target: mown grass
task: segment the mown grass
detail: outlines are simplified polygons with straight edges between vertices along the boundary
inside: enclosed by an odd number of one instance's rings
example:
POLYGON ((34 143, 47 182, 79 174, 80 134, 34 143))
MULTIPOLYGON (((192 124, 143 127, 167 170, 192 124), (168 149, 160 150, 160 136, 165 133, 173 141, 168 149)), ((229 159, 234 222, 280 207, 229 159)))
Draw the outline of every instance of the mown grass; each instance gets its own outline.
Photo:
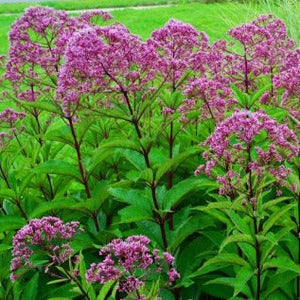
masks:
MULTIPOLYGON (((128 8, 111 12, 114 17, 114 20, 124 24, 134 33, 139 35, 144 39, 148 38, 152 31, 164 25, 171 17, 191 24, 199 30, 206 32, 212 41, 222 38, 226 38, 226 33, 228 29, 239 24, 250 20, 258 16, 259 14, 272 12, 283 19, 287 24, 293 39, 300 40, 299 30, 295 23, 298 22, 300 14, 300 5, 289 6, 292 13, 288 14, 286 9, 279 7, 275 7, 271 5, 269 0, 263 0, 265 5, 255 6, 249 4, 233 3, 214 3, 208 4, 200 3, 180 4, 175 6, 136 10, 128 8)), ((19 16, 18 14, 9 16, 0 14, 0 53, 7 53, 8 49, 8 40, 7 35, 11 25, 15 19, 19 16)), ((128 0, 128 3, 135 1, 141 3, 145 3, 148 1, 156 1, 161 3, 168 0, 128 0)), ((100 3, 105 1, 112 2, 111 0, 99 0, 100 3)), ((124 0, 113 0, 114 3, 120 2, 124 0)), ((282 0, 285 1, 297 1, 295 0, 282 0)), ((87 0, 87 2, 95 0, 87 0)), ((177 0, 182 2, 184 0, 177 0)))
MULTIPOLYGON (((114 16, 114 20, 124 24, 134 33, 139 35, 144 39, 148 38, 153 30, 162 26, 171 18, 175 18, 191 24, 199 30, 204 31, 209 35, 212 40, 226 37, 226 31, 232 26, 226 20, 222 12, 230 9, 235 17, 231 18, 233 23, 236 24, 245 21, 249 13, 248 8, 241 4, 234 5, 226 3, 205 4, 201 3, 194 3, 192 4, 183 4, 170 7, 153 8, 140 10, 127 9, 110 12, 114 16)), ((8 16, 4 15, 0 15, 0 53, 7 53, 8 47, 7 35, 11 25, 18 15, 8 16)))
POLYGON ((221 2, 225 0, 88 0, 78 1, 64 0, 62 1, 46 1, 31 3, 18 3, 4 4, 0 4, 0 13, 18 13, 23 12, 26 8, 30 6, 35 5, 49 6, 57 9, 72 10, 86 9, 101 8, 126 7, 133 6, 147 6, 151 5, 174 4, 184 4, 196 2, 204 3, 213 2, 221 2))

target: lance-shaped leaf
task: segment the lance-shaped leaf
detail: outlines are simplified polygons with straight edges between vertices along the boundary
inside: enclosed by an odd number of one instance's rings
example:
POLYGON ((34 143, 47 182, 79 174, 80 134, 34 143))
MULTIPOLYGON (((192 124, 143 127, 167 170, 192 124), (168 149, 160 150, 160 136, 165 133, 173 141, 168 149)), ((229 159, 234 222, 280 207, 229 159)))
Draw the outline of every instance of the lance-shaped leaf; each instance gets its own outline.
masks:
POLYGON ((292 280, 297 277, 297 273, 287 271, 285 272, 281 272, 281 271, 276 274, 272 276, 271 280, 269 280, 266 289, 262 292, 261 297, 263 299, 272 299, 271 297, 269 298, 269 297, 272 293, 278 289, 279 289, 292 280))
POLYGON ((47 140, 60 142, 64 144, 71 145, 69 146, 74 147, 74 142, 73 138, 71 134, 70 128, 67 126, 65 125, 63 126, 54 130, 50 131, 46 134, 46 138, 47 140))
POLYGON ((110 148, 114 148, 129 149, 133 150, 137 152, 139 152, 141 151, 140 146, 136 143, 130 140, 126 139, 118 139, 107 143, 105 143, 101 145, 102 149, 110 148))
POLYGON ((198 276, 217 270, 224 268, 230 265, 246 266, 249 267, 249 263, 247 262, 236 254, 232 253, 222 253, 210 259, 204 263, 202 267, 192 274, 191 277, 195 277, 198 276))
POLYGON ((116 282, 112 280, 107 282, 102 286, 100 291, 98 295, 96 300, 103 300, 107 299, 107 297, 110 291, 116 282))
MULTIPOLYGON (((169 190, 166 192, 162 200, 163 206, 165 210, 170 210, 170 209, 179 205, 182 200, 185 197, 189 194, 198 190, 203 189, 207 190, 207 187, 211 187, 211 181, 205 179, 201 179, 193 177, 194 178, 189 178, 185 180, 183 180, 176 184, 169 190)), ((213 189, 215 186, 217 185, 213 185, 213 189)))
POLYGON ((263 234, 265 234, 276 224, 278 220, 282 219, 283 216, 291 209, 297 205, 294 203, 287 205, 284 207, 273 213, 264 224, 263 229, 263 234))
POLYGON ((81 177, 77 167, 70 164, 65 161, 51 160, 50 160, 41 164, 37 167, 34 169, 36 173, 50 174, 54 174, 68 176, 72 177, 76 179, 80 182, 81 182, 81 177))
POLYGON ((250 234, 240 234, 236 233, 232 235, 231 235, 224 239, 224 240, 221 245, 219 249, 219 252, 222 252, 224 248, 228 245, 232 243, 246 243, 254 247, 255 242, 250 234))
POLYGON ((0 232, 15 230, 19 229, 25 225, 26 223, 24 219, 24 218, 16 216, 6 215, 2 215, 4 216, 0 216, 0 232))
POLYGON ((169 159, 165 162, 158 166, 157 171, 155 177, 156 185, 166 173, 170 171, 174 171, 177 167, 180 164, 187 159, 196 154, 202 151, 200 148, 201 147, 193 147, 171 159, 169 159))
POLYGON ((251 296, 251 293, 249 287, 247 286, 247 282, 254 276, 255 270, 252 269, 247 266, 241 267, 237 274, 236 279, 234 283, 234 293, 233 298, 235 298, 240 292, 245 291, 248 296, 251 296))
POLYGON ((279 258, 275 258, 268 261, 263 265, 263 269, 265 270, 271 268, 277 268, 282 271, 288 271, 296 273, 299 275, 300 275, 300 266, 293 261, 288 257, 277 257, 279 258))
POLYGON ((39 278, 39 274, 37 271, 30 280, 29 280, 24 289, 24 291, 22 295, 21 300, 26 300, 30 299, 33 300, 37 299, 38 286, 39 278))
POLYGON ((58 198, 60 199, 56 199, 50 202, 46 202, 38 205, 38 206, 35 210, 34 209, 30 215, 30 218, 35 218, 43 215, 51 211, 66 209, 74 209, 78 202, 74 199, 70 198, 58 198))
POLYGON ((153 208, 153 203, 151 199, 149 199, 148 195, 145 190, 140 190, 130 189, 130 190, 122 188, 109 188, 109 193, 113 196, 119 201, 128 204, 133 207, 139 208, 148 211, 150 214, 153 208))
POLYGON ((153 221, 153 215, 148 211, 135 206, 129 206, 124 208, 119 211, 119 214, 121 218, 120 223, 129 223, 136 222, 144 220, 148 220, 153 221))

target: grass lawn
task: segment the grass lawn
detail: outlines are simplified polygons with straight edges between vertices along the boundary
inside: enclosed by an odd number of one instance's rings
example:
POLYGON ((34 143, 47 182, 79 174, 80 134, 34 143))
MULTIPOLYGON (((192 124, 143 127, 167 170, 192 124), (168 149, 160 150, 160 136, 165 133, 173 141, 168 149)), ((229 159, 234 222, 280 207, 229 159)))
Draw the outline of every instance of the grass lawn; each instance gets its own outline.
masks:
MULTIPOLYGON (((169 4, 185 4, 195 2, 202 2, 204 3, 212 0, 85 0, 79 1, 63 0, 61 1, 43 1, 38 4, 45 6, 49 6, 53 7, 57 9, 74 10, 82 9, 103 8, 117 7, 140 6, 154 5, 169 4)), ((4 4, 0 4, 0 13, 18 13, 23 11, 27 7, 37 4, 37 1, 33 4, 29 3, 20 3, 4 4)))
MULTIPOLYGON (((241 4, 237 5, 222 3, 212 4, 195 3, 191 4, 183 4, 171 7, 165 7, 141 10, 126 9, 112 12, 115 20, 124 24, 129 27, 132 32, 141 35, 144 39, 148 38, 153 30, 162 26, 171 18, 175 18, 191 24, 199 30, 205 31, 210 37, 212 41, 226 36, 226 31, 232 26, 240 23, 251 18, 251 15, 256 15, 248 9, 249 8, 241 4), (227 16, 229 12, 231 16, 227 16)), ((7 35, 11 25, 18 15, 8 16, 0 14, 0 53, 7 53, 8 47, 7 35)))
MULTIPOLYGON (((148 38, 153 30, 163 26, 171 17, 191 24, 197 29, 206 32, 209 36, 211 41, 226 37, 226 31, 230 28, 236 25, 250 20, 262 13, 269 13, 273 8, 266 6, 260 8, 242 4, 222 3, 207 4, 201 3, 191 3, 187 4, 179 4, 175 6, 137 10, 127 8, 123 10, 117 10, 110 13, 114 16, 114 20, 124 24, 134 33, 139 35, 144 39, 148 38)), ((7 35, 10 27, 13 22, 18 16, 18 14, 9 16, 0 14, 0 53, 7 53, 8 47, 7 35)), ((290 22, 288 15, 285 15, 284 11, 278 11, 277 15, 283 18, 289 26, 290 31, 295 30, 293 23, 290 22)), ((162 3, 170 0, 129 0, 128 3, 144 3, 162 3)), ((125 3, 125 0, 101 0, 97 3, 111 3, 125 3)), ((80 1, 81 5, 87 3, 86 7, 92 3, 96 3, 94 0, 80 1)), ((63 7, 68 1, 57 2, 57 6, 61 5, 63 7)), ((74 1, 72 8, 78 7, 79 3, 74 1)), ((298 40, 297 36, 292 31, 292 36, 298 40)), ((182 2, 182 0, 174 0, 178 2, 182 2)))

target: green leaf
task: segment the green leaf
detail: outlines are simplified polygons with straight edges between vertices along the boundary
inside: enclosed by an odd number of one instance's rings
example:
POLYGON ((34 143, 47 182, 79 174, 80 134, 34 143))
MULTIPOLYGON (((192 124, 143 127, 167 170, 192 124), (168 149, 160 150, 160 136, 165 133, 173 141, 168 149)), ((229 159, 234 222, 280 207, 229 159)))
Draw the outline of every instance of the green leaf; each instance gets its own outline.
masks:
POLYGON ((237 97, 239 103, 243 106, 245 106, 246 103, 247 105, 247 100, 249 100, 249 95, 240 91, 241 90, 234 85, 235 84, 230 84, 230 85, 236 96, 236 99, 237 97))
POLYGON ((218 278, 210 280, 205 283, 205 285, 212 285, 210 284, 217 285, 215 284, 219 285, 223 285, 233 287, 235 282, 235 278, 223 277, 218 277, 218 278))
POLYGON ((260 89, 255 92, 251 97, 251 102, 253 103, 257 101, 264 93, 264 92, 269 91, 272 85, 273 84, 267 84, 265 85, 260 89))
POLYGON ((93 153, 92 156, 91 161, 88 166, 88 175, 90 175, 98 165, 107 159, 107 158, 112 156, 113 154, 113 153, 107 150, 96 149, 93 153))
POLYGON ((256 263, 256 253, 254 248, 248 244, 244 243, 240 243, 239 246, 244 256, 244 259, 250 263, 251 265, 255 265, 256 263))
POLYGON ((86 117, 79 123, 74 126, 76 126, 75 128, 77 132, 78 140, 79 144, 81 144, 86 133, 89 129, 95 122, 95 119, 91 117, 86 117))
POLYGON ((69 176, 75 178, 79 181, 81 182, 81 177, 77 167, 74 166, 64 161, 53 160, 49 160, 41 164, 37 167, 36 166, 35 171, 38 173, 51 174, 55 174, 69 176))
POLYGON ((25 225, 26 224, 25 220, 21 217, 16 216, 4 215, 5 216, 0 216, 0 232, 15 230, 19 229, 25 225))
POLYGON ((9 250, 13 247, 10 245, 0 244, 0 252, 4 252, 9 250))
POLYGON ((38 284, 39 278, 39 274, 37 271, 26 285, 23 293, 22 296, 21 300, 33 300, 37 299, 38 284))
POLYGON ((48 300, 72 300, 72 298, 62 297, 56 297, 47 299, 48 300))
POLYGON ((102 287, 100 291, 99 295, 98 295, 96 300, 105 300, 108 295, 108 294, 112 287, 115 283, 115 281, 109 281, 105 283, 102 287))
POLYGON ((174 223, 176 224, 175 229, 171 234, 169 240, 169 247, 168 247, 170 251, 175 252, 174 250, 180 246, 185 239, 186 239, 194 233, 204 229, 205 228, 211 226, 211 224, 206 222, 203 222, 203 216, 195 215, 197 216, 186 217, 182 211, 181 211, 177 213, 183 216, 184 216, 183 221, 180 220, 179 223, 174 216, 173 220, 174 218, 174 223))
POLYGON ((236 279, 234 283, 234 293, 233 298, 237 296, 239 293, 243 291, 247 283, 254 275, 255 271, 250 268, 246 266, 240 269, 237 274, 236 279))
POLYGON ((231 220, 235 225, 238 230, 246 234, 250 234, 251 231, 248 224, 246 223, 245 219, 240 217, 240 215, 233 211, 228 211, 227 213, 231 220))
POLYGON ((279 257, 267 261, 263 266, 263 269, 276 268, 283 271, 288 271, 298 273, 296 274, 300 275, 300 266, 293 261, 288 257, 279 257))
POLYGON ((201 188, 205 188, 205 180, 202 180, 198 178, 192 177, 194 178, 189 178, 185 180, 183 180, 176 184, 169 190, 166 192, 162 200, 163 205, 163 209, 168 210, 179 205, 182 199, 190 193, 195 191, 201 188))
POLYGON ((263 228, 263 232, 261 233, 265 234, 272 228, 275 223, 279 220, 291 209, 297 205, 294 203, 287 205, 284 207, 273 213, 264 224, 263 228))
POLYGON ((262 205, 262 210, 264 211, 273 207, 274 207, 278 204, 291 198, 287 197, 278 197, 278 198, 271 200, 268 201, 262 205))
POLYGON ((70 128, 67 126, 65 125, 61 127, 51 131, 46 134, 46 138, 47 140, 60 142, 64 144, 71 145, 69 146, 74 147, 74 142, 73 138, 71 134, 70 128))
POLYGON ((211 216, 217 220, 218 220, 222 223, 226 224, 228 226, 232 226, 232 222, 231 222, 229 217, 225 214, 227 213, 217 210, 213 209, 215 210, 205 210, 205 213, 211 216))
POLYGON ((221 245, 219 251, 220 253, 228 244, 235 243, 245 243, 249 244, 254 247, 254 242, 252 236, 248 234, 241 234, 235 233, 225 238, 225 239, 221 245))
POLYGON ((152 202, 147 195, 145 190, 140 190, 130 189, 130 190, 122 188, 109 188, 109 193, 113 196, 119 201, 141 209, 151 213, 153 206, 152 202))
MULTIPOLYGON (((263 263, 268 260, 269 256, 278 246, 278 242, 286 236, 292 232, 290 231, 294 228, 294 224, 289 225, 291 226, 284 227, 275 234, 273 232, 269 232, 265 235, 261 236, 262 235, 257 235, 258 240, 262 241, 261 244, 261 262, 263 263)), ((286 243, 286 247, 288 247, 292 250, 289 246, 287 242, 286 243)), ((294 244, 294 241, 292 241, 292 244, 294 244)), ((295 238, 294 235, 293 238, 295 238)))
POLYGON ((272 276, 271 280, 269 280, 266 288, 261 295, 261 298, 264 299, 273 299, 271 298, 266 298, 276 290, 282 288, 286 284, 292 280, 297 277, 297 274, 293 272, 287 271, 285 272, 281 272, 276 274, 272 276))
POLYGON ((45 214, 46 213, 53 210, 72 209, 78 204, 78 202, 71 198, 60 198, 53 200, 50 202, 46 202, 38 205, 38 206, 35 210, 34 209, 30 215, 30 218, 35 218, 45 214))
MULTIPOLYGON (((139 175, 141 171, 145 170, 146 166, 144 158, 141 154, 136 151, 128 149, 122 151, 122 156, 133 166, 139 171, 138 173, 139 175)), ((134 172, 136 170, 131 169, 130 172, 134 172)), ((139 176, 134 180, 137 181, 139 176)))
POLYGON ((194 207, 195 210, 204 211, 210 210, 214 209, 223 210, 231 209, 233 204, 231 201, 222 201, 218 202, 211 202, 207 205, 205 206, 200 206, 194 207))
POLYGON ((64 278, 60 279, 54 280, 47 282, 47 285, 52 285, 54 284, 67 282, 70 280, 67 278, 64 278))
POLYGON ((210 259, 204 263, 202 267, 192 274, 191 277, 194 277, 202 275, 216 270, 224 268, 229 265, 232 265, 245 266, 249 267, 249 263, 247 262, 236 254, 230 253, 222 253, 210 259))
POLYGON ((134 142, 130 140, 125 139, 121 139, 119 140, 114 140, 114 141, 102 144, 101 147, 103 149, 110 148, 114 148, 129 149, 133 150, 137 152, 140 152, 141 150, 139 145, 134 142))
POLYGON ((57 106, 53 105, 52 103, 46 102, 34 102, 20 101, 16 101, 22 106, 28 108, 35 108, 39 110, 48 112, 53 113, 59 114, 59 110, 58 110, 57 106))
POLYGON ((148 168, 144 170, 140 173, 139 179, 142 180, 143 180, 147 183, 151 184, 153 181, 153 173, 151 169, 149 168, 148 168))
POLYGON ((120 223, 130 223, 145 220, 153 220, 153 217, 151 213, 145 210, 135 206, 129 206, 124 208, 119 211, 119 216, 120 214, 121 219, 120 223))
POLYGON ((198 153, 202 151, 200 147, 193 147, 182 153, 178 155, 173 158, 168 160, 162 164, 159 165, 156 173, 155 177, 156 185, 166 173, 172 170, 173 172, 177 166, 185 160, 198 153))
POLYGON ((20 185, 20 187, 18 193, 21 196, 27 187, 31 182, 31 181, 35 174, 33 172, 29 172, 22 181, 20 185))
POLYGON ((8 199, 14 199, 16 198, 16 194, 13 190, 5 188, 1 188, 0 191, 0 197, 2 197, 8 199))
POLYGON ((86 291, 87 289, 87 283, 85 279, 85 275, 87 270, 86 271, 86 266, 84 258, 82 254, 82 252, 80 252, 79 257, 80 257, 79 268, 79 272, 81 279, 82 288, 86 291))

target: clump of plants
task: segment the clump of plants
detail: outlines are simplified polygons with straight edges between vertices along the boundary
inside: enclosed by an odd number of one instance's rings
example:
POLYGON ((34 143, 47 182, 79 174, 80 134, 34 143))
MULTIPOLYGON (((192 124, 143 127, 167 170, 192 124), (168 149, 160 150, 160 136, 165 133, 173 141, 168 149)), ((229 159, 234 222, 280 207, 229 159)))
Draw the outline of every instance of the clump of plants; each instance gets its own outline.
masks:
POLYGON ((8 57, 1 57, 2 99, 8 106, 0 115, 0 202, 1 206, 0 227, 0 298, 7 299, 136 299, 294 299, 300 296, 300 186, 299 129, 300 120, 299 83, 300 56, 282 21, 270 15, 263 15, 249 23, 229 30, 228 39, 210 43, 207 35, 180 21, 171 20, 162 28, 155 30, 147 41, 133 34, 122 24, 114 23, 110 14, 95 10, 75 17, 50 8, 34 7, 27 10, 13 25, 9 34, 10 48, 8 57))

